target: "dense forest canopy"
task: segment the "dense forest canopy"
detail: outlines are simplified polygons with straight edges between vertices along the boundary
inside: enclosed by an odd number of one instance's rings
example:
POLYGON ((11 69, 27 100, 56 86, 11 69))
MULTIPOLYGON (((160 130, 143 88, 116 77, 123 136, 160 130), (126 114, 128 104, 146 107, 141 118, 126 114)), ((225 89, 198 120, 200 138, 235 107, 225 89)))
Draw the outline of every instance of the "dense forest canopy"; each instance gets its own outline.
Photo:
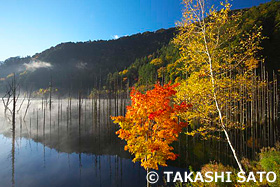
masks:
MULTIPOLYGON (((174 82, 176 78, 179 79, 186 76, 182 68, 182 63, 178 61, 179 57, 179 51, 171 42, 167 45, 158 50, 151 55, 150 55, 136 59, 134 63, 128 67, 125 71, 125 75, 122 73, 115 73, 114 76, 109 75, 109 80, 112 82, 117 82, 113 79, 116 79, 118 74, 120 80, 127 77, 130 82, 130 85, 143 86, 146 87, 152 83, 155 83, 155 81, 161 81, 166 83, 170 81, 174 82)), ((265 60, 265 64, 268 70, 272 73, 273 70, 276 74, 280 67, 280 54, 276 51, 280 50, 280 1, 271 1, 271 2, 259 5, 259 6, 248 9, 238 10, 233 10, 233 12, 240 11, 242 15, 241 16, 241 22, 239 28, 241 33, 248 33, 252 30, 254 26, 263 28, 262 34, 265 38, 261 43, 262 50, 259 51, 259 57, 263 57, 265 60)))

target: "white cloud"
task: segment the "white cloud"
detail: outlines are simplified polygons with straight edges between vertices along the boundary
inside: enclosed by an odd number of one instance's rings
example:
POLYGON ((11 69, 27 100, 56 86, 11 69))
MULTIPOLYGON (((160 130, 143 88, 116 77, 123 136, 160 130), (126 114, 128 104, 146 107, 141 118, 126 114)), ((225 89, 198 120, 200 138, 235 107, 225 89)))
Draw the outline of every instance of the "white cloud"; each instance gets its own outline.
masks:
POLYGON ((52 66, 50 63, 36 60, 33 60, 28 63, 24 63, 24 65, 26 69, 27 70, 34 71, 40 68, 51 68, 52 66))

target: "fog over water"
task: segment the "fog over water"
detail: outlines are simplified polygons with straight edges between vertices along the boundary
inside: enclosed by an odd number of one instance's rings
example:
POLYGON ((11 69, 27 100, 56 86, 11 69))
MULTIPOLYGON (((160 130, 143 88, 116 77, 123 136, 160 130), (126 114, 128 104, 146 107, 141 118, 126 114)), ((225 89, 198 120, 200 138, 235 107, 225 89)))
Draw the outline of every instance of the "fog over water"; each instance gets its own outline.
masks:
MULTIPOLYGON (((115 108, 111 104, 109 109, 108 100, 102 99, 95 104, 89 99, 83 99, 80 108, 80 119, 79 116, 79 100, 75 99, 71 99, 71 111, 70 109, 70 99, 52 100, 51 109, 48 101, 40 99, 33 99, 25 117, 25 113, 28 102, 19 99, 16 107, 21 109, 16 114, 16 129, 14 135, 12 131, 11 117, 7 111, 5 115, 5 107, 1 102, 0 113, 0 174, 1 186, 98 186, 146 186, 146 171, 137 163, 132 163, 132 157, 124 148, 125 142, 119 139, 115 133, 118 128, 110 119, 109 111, 114 116, 115 108)), ((168 167, 167 170, 185 170, 184 168, 180 168, 168 167)), ((163 168, 160 168, 159 174, 163 172, 163 168)), ((120 109, 117 113, 121 114, 120 109)))

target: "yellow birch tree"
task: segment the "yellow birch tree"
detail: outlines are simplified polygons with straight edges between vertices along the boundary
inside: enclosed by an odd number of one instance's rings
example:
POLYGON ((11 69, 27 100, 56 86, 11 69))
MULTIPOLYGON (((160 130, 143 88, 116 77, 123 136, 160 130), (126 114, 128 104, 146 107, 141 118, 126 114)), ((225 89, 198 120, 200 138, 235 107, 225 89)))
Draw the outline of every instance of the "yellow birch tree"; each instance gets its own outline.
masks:
POLYGON ((229 137, 228 133, 228 129, 237 127, 244 128, 244 124, 236 124, 228 118, 225 111, 236 112, 236 105, 232 104, 248 97, 252 89, 253 84, 254 70, 262 60, 256 57, 257 52, 261 49, 259 44, 262 39, 261 32, 261 28, 256 28, 250 33, 242 33, 239 28, 240 14, 229 10, 231 6, 228 2, 221 3, 222 8, 218 11, 212 6, 207 12, 205 0, 183 0, 185 7, 182 21, 178 23, 179 32, 173 42, 180 48, 180 57, 179 61, 183 62, 186 77, 177 89, 177 102, 183 101, 192 105, 192 108, 187 111, 180 116, 191 124, 200 124, 188 134, 192 135, 199 134, 205 138, 212 137, 211 132, 223 131, 240 171, 243 171, 242 167, 229 137))

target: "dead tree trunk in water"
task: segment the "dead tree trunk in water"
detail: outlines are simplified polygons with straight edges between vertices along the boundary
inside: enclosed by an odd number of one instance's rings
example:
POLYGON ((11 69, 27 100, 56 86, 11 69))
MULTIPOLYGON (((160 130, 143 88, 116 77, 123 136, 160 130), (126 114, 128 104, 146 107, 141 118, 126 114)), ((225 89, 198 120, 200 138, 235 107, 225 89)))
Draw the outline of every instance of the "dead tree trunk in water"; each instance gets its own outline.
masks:
POLYGON ((12 87, 13 91, 13 102, 12 117, 12 121, 13 131, 15 131, 15 119, 16 105, 16 87, 15 74, 14 74, 12 86, 13 88, 12 87))
POLYGON ((78 96, 78 112, 79 118, 78 116, 79 122, 79 128, 80 130, 81 120, 81 111, 82 107, 81 109, 82 105, 81 107, 82 103, 81 99, 82 101, 81 97, 81 91, 79 91, 78 96))
POLYGON ((51 112, 52 100, 52 85, 53 87, 52 82, 52 78, 51 76, 51 80, 49 84, 49 108, 51 112))
POLYGON ((2 101, 4 105, 4 109, 5 115, 7 118, 12 124, 12 128, 13 132, 15 130, 16 114, 16 104, 18 100, 20 93, 19 84, 17 83, 15 73, 13 74, 13 78, 11 82, 12 83, 8 82, 8 84, 6 94, 2 97, 2 101), (12 118, 11 120, 7 114, 8 111, 12 118), (12 106, 10 109, 9 105, 12 104, 12 106))
POLYGON ((31 88, 28 94, 27 92, 28 97, 27 95, 28 99, 27 100, 27 104, 24 116, 23 120, 25 121, 25 118, 29 108, 31 104, 32 90, 31 88))

